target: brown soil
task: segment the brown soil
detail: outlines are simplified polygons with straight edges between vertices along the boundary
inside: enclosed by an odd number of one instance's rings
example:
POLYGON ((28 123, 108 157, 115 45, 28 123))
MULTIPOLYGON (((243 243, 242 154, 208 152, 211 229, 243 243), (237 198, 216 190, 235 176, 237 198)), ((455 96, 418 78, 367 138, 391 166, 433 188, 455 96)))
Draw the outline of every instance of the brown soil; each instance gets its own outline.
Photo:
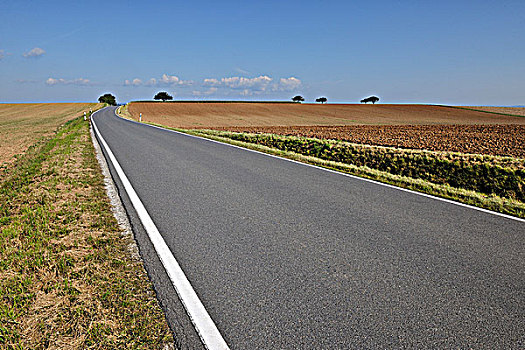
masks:
POLYGON ((288 126, 297 125, 301 126, 316 125, 332 126, 337 125, 410 125, 455 124, 516 124, 525 125, 525 118, 499 115, 450 107, 423 105, 390 105, 380 104, 376 105, 352 104, 324 104, 262 103, 186 103, 134 102, 129 105, 129 111, 134 119, 138 119, 141 112, 144 121, 151 122, 173 127, 188 128, 247 126, 288 126))
POLYGON ((524 116, 525 118, 525 107, 490 107, 480 106, 482 107, 476 106, 468 106, 463 108, 468 108, 483 111, 496 113, 500 113, 512 115, 517 115, 524 116))
POLYGON ((89 110, 89 108, 95 109, 98 104, 92 103, 33 103, 29 104, 0 104, 0 165, 3 163, 11 163, 14 159, 14 155, 24 152, 30 146, 40 139, 51 135, 57 128, 57 127, 89 110))
POLYGON ((278 127, 226 127, 213 129, 248 132, 273 133, 283 135, 292 135, 325 139, 334 139, 345 140, 356 143, 418 149, 496 155, 510 156, 525 158, 525 125, 393 125, 389 126, 373 125, 357 125, 355 126, 296 126, 290 127, 284 126, 278 127))

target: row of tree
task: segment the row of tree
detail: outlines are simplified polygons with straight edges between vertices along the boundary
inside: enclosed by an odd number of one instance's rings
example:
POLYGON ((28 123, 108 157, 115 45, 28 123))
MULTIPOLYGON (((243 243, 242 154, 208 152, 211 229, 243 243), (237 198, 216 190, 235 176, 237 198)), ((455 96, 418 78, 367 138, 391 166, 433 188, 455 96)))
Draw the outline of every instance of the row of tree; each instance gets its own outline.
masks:
MULTIPOLYGON (((101 103, 106 103, 110 105, 116 105, 116 100, 114 96, 109 93, 99 97, 98 101, 101 103)), ((163 100, 161 101, 173 100, 173 97, 166 92, 162 91, 157 93, 154 97, 155 100, 163 100)), ((379 98, 375 96, 371 96, 362 100, 359 102, 364 103, 371 102, 374 104, 379 101, 379 98)), ((300 103, 306 100, 301 96, 297 95, 292 98, 292 102, 300 103)), ((315 101, 319 103, 323 104, 327 102, 327 97, 318 97, 315 101)))
MULTIPOLYGON (((164 101, 169 100, 173 100, 173 97, 166 92, 158 92, 154 97, 155 100, 160 100, 164 101)), ((374 104, 379 101, 379 98, 375 96, 371 96, 369 97, 364 99, 359 102, 364 103, 371 102, 374 104)), ((306 100, 301 96, 297 95, 292 98, 293 103, 294 102, 300 103, 306 100)), ((327 102, 327 98, 325 97, 319 97, 314 101, 323 104, 327 102)))
MULTIPOLYGON (((359 102, 364 103, 371 102, 374 104, 379 101, 379 98, 375 96, 370 96, 370 97, 363 99, 359 102)), ((300 103, 302 102, 306 100, 300 95, 297 95, 292 98, 293 103, 294 102, 300 103)), ((317 102, 323 104, 327 102, 327 98, 325 97, 321 97, 314 100, 317 102)))
MULTIPOLYGON (((110 105, 117 105, 115 96, 111 94, 107 93, 99 97, 98 100, 101 103, 106 103, 110 105)), ((166 92, 158 92, 154 97, 155 100, 160 100, 164 101, 173 99, 173 97, 166 92)))
MULTIPOLYGON (((292 101, 295 102, 299 103, 305 101, 305 100, 302 96, 298 95, 292 98, 292 101)), ((327 102, 327 98, 325 97, 321 97, 314 100, 317 102, 323 104, 327 102)))

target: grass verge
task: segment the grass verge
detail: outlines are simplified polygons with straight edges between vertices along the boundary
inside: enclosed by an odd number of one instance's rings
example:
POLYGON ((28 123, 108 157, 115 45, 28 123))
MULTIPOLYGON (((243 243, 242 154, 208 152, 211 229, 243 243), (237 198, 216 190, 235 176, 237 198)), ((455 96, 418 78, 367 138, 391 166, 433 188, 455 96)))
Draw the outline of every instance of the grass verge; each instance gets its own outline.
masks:
POLYGON ((347 173, 467 204, 518 217, 525 218, 525 204, 522 200, 524 191, 525 160, 516 158, 465 154, 453 152, 439 152, 419 150, 406 150, 389 147, 363 145, 333 140, 325 140, 268 134, 251 134, 212 130, 189 130, 155 125, 162 127, 235 145, 347 173), (454 186, 450 183, 459 184, 467 188, 454 186), (494 193, 494 187, 498 193, 494 193))
POLYGON ((467 154, 452 152, 440 152, 424 150, 401 149, 392 147, 364 145, 342 141, 261 133, 249 133, 225 131, 203 130, 204 134, 228 138, 233 140, 257 144, 314 157, 325 160, 367 167, 395 175, 401 175, 407 177, 474 191, 489 195, 494 194, 502 197, 516 199, 523 202, 525 198, 525 159, 485 155, 467 154))
POLYGON ((0 349, 41 349, 50 348, 73 349, 119 349, 126 348, 141 349, 160 348, 173 341, 171 334, 147 276, 140 261, 133 260, 128 247, 134 238, 123 235, 112 213, 104 186, 104 179, 95 156, 89 133, 89 125, 80 117, 66 124, 49 140, 33 146, 7 170, 0 187, 0 349))
POLYGON ((118 115, 127 119, 133 120, 132 116, 128 109, 130 104, 128 103, 126 104, 121 106, 117 108, 117 113, 118 115))

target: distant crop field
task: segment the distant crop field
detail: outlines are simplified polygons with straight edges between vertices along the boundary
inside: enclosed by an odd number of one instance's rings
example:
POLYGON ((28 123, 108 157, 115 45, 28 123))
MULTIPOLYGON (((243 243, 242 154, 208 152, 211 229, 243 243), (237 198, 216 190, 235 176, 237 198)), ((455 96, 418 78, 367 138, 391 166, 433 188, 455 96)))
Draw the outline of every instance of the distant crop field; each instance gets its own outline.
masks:
POLYGON ((525 116, 525 107, 497 107, 477 106, 467 106, 463 107, 466 108, 483 111, 493 113, 499 113, 513 115, 525 116))
POLYGON ((98 103, 45 103, 27 104, 0 104, 0 164, 12 162, 14 155, 24 152, 30 146, 42 138, 50 135, 62 124, 78 116, 85 111, 89 111, 90 108, 97 109, 98 103))
POLYGON ((262 126, 309 126, 313 125, 324 126, 359 125, 422 125, 443 124, 447 125, 456 124, 466 125, 487 124, 512 124, 525 125, 525 118, 501 115, 444 106, 420 105, 388 105, 378 104, 374 105, 352 104, 288 104, 256 103, 153 103, 135 102, 130 104, 128 110, 133 119, 138 119, 141 112, 145 121, 172 127, 187 128, 243 127, 262 126))

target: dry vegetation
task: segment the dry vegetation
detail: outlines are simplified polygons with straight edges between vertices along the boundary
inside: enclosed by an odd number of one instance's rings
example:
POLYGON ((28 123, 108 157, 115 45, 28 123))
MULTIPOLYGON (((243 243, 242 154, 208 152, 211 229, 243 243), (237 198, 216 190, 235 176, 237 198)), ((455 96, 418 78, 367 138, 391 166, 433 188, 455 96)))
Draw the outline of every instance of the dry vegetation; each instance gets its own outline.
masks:
POLYGON ((389 126, 375 125, 361 125, 357 126, 307 126, 247 127, 238 127, 216 128, 214 129, 254 133, 269 133, 281 135, 312 137, 310 138, 343 140, 355 143, 437 151, 445 151, 480 154, 507 156, 525 158, 525 125, 393 125, 389 126))
POLYGON ((325 126, 358 125, 395 125, 464 124, 468 125, 479 124, 514 124, 525 125, 525 118, 500 115, 450 107, 423 105, 373 105, 327 104, 259 103, 163 103, 159 102, 145 103, 136 102, 129 105, 129 112, 132 118, 137 120, 140 112, 144 121, 172 127, 187 128, 201 128, 263 126, 305 126, 318 125, 325 126))
MULTIPOLYGON (((54 136, 29 148, 25 154, 8 167, 0 186, 0 349, 161 349, 173 339, 141 262, 133 259, 129 249, 132 238, 123 235, 111 211, 104 187, 104 180, 94 153, 87 123, 78 118, 68 123, 54 136)), ((29 124, 40 124, 34 118, 29 124)))
POLYGON ((27 104, 0 104, 0 163, 6 166, 14 160, 14 156, 23 152, 40 139, 47 137, 53 134, 58 127, 68 121, 78 116, 91 108, 95 111, 101 104, 91 103, 29 103, 27 104))

